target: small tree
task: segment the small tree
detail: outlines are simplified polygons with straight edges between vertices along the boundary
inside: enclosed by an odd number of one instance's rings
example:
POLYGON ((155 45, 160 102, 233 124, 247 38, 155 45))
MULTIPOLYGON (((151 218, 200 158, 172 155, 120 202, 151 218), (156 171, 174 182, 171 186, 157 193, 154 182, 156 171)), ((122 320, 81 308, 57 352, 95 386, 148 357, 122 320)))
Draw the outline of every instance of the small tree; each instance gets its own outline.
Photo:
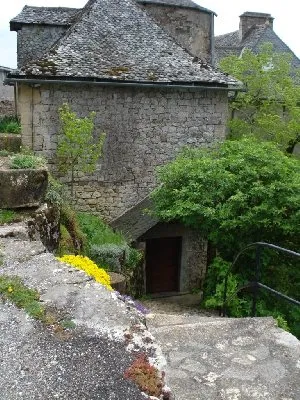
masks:
POLYGON ((75 112, 72 112, 68 104, 63 104, 59 111, 61 126, 61 135, 59 139, 57 150, 58 167, 61 172, 65 174, 71 171, 71 196, 73 199, 74 191, 74 186, 75 172, 77 171, 87 173, 91 173, 95 171, 97 161, 101 155, 105 136, 103 132, 96 141, 93 136, 95 112, 93 112, 87 117, 81 118, 77 117, 75 112))
POLYGON ((223 71, 232 75, 243 82, 246 87, 246 91, 237 93, 230 103, 233 117, 229 123, 231 138, 238 138, 242 135, 254 135, 262 140, 270 140, 278 144, 287 152, 292 153, 295 146, 300 140, 300 93, 299 78, 300 68, 292 67, 291 56, 287 54, 274 52, 271 44, 263 44, 258 55, 247 49, 243 52, 242 57, 230 56, 221 60, 220 67, 223 71))

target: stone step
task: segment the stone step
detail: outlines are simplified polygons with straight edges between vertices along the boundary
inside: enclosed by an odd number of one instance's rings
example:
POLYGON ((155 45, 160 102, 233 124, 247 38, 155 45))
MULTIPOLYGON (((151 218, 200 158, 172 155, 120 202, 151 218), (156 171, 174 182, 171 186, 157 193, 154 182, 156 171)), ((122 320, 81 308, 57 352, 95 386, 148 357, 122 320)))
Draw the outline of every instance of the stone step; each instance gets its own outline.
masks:
POLYGON ((149 329, 160 344, 164 355, 167 361, 166 369, 167 383, 172 389, 176 400, 206 400, 210 399, 231 400, 248 400, 252 399, 273 400, 300 400, 300 343, 293 335, 278 328, 273 318, 219 318, 182 315, 155 314, 147 318, 147 325, 149 329))

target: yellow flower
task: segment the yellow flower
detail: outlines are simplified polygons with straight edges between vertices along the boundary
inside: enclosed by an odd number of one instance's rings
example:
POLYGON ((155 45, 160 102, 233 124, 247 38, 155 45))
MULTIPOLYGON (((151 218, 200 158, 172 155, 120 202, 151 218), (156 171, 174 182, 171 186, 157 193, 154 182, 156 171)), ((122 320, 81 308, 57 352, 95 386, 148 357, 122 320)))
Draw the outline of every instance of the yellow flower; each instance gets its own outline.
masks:
POLYGON ((10 294, 11 293, 13 292, 13 289, 10 285, 7 290, 10 294))
POLYGON ((105 286, 108 290, 113 290, 111 286, 110 277, 104 269, 100 268, 91 260, 88 257, 79 255, 66 255, 57 258, 58 260, 71 265, 78 269, 85 271, 87 275, 91 276, 99 283, 105 286))

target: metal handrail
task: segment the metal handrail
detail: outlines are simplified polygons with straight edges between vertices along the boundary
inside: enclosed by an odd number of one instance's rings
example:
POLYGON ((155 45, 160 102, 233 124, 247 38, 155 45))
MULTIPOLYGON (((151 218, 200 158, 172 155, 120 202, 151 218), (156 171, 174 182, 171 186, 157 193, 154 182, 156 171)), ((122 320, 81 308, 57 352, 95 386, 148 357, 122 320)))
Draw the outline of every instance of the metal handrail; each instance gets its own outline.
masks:
POLYGON ((271 288, 270 287, 259 282, 261 269, 261 252, 262 248, 270 248, 290 255, 296 257, 300 257, 300 254, 294 251, 283 248, 273 244, 262 242, 256 242, 248 245, 239 252, 235 258, 231 266, 227 272, 225 278, 224 290, 223 297, 223 303, 221 312, 221 316, 225 317, 226 313, 227 291, 228 282, 228 278, 230 273, 233 269, 237 262, 240 256, 251 248, 255 247, 256 251, 255 278, 255 280, 246 284, 239 288, 235 294, 241 290, 247 288, 252 288, 253 293, 252 306, 252 317, 256 317, 256 307, 258 292, 260 288, 264 289, 296 305, 300 306, 300 301, 299 301, 288 296, 271 288))

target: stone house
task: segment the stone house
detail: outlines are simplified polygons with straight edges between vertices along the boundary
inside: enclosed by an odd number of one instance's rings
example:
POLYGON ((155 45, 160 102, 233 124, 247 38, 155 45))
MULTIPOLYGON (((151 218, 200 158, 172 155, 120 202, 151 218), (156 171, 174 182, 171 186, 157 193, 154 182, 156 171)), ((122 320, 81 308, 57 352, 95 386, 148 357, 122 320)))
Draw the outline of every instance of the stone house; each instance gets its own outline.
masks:
POLYGON ((205 146, 224 139, 228 112, 228 90, 238 85, 235 80, 211 66, 213 43, 213 25, 214 13, 188 0, 90 0, 82 10, 73 9, 25 7, 21 13, 11 21, 11 29, 18 32, 18 69, 10 74, 9 81, 18 87, 23 143, 48 159, 49 165, 53 164, 59 133, 58 108, 67 101, 79 115, 86 116, 91 110, 96 112, 96 134, 104 131, 106 135, 103 155, 94 174, 79 176, 76 182, 75 189, 78 208, 97 213, 146 249, 145 279, 148 292, 182 292, 201 286, 206 267, 206 244, 197 233, 177 224, 160 224, 142 212, 149 202, 148 195, 155 186, 155 168, 171 160, 184 145, 205 146))
POLYGON ((241 55, 244 49, 249 49, 255 53, 258 53, 262 44, 267 42, 272 43, 275 52, 281 53, 282 52, 292 54, 292 62, 293 66, 298 67, 300 66, 300 61, 287 45, 287 44, 283 42, 275 32, 273 28, 273 24, 274 18, 270 15, 272 14, 252 12, 244 12, 240 17, 239 30, 218 36, 215 37, 215 59, 217 63, 223 58, 230 55, 241 55))
POLYGON ((5 86, 4 81, 12 70, 13 69, 1 66, 0 67, 0 116, 10 115, 14 115, 15 113, 15 96, 14 89, 12 86, 6 85, 5 86))

